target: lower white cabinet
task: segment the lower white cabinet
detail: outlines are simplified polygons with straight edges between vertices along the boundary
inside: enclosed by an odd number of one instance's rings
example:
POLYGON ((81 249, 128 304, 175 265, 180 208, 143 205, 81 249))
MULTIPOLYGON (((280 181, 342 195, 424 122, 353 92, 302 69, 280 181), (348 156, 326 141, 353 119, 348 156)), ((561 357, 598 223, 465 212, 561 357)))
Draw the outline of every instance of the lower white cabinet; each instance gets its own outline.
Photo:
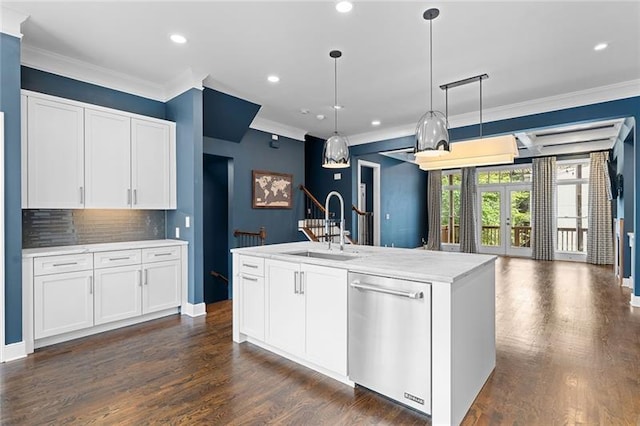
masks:
POLYGON ((34 281, 34 335, 36 339, 79 330, 93 326, 94 320, 93 270, 86 270, 77 272, 57 273, 49 275, 35 276, 34 281))
POLYGON ((182 244, 156 247, 93 252, 77 254, 29 256, 23 260, 23 277, 26 290, 26 300, 33 300, 33 313, 30 307, 26 307, 25 318, 33 317, 33 326, 26 325, 25 339, 32 346, 38 347, 95 333, 178 312, 182 302, 182 290, 184 273, 183 254, 187 254, 182 244))
POLYGON ((178 306, 180 305, 181 297, 180 285, 181 263, 177 260, 145 264, 143 266, 144 280, 142 288, 142 313, 146 314, 178 306))
POLYGON ((266 342, 275 347, 339 374, 346 375, 347 371, 347 270, 290 262, 266 259, 265 263, 267 320, 266 342))
POLYGON ((264 271, 264 260, 260 258, 256 258, 244 256, 239 256, 238 266, 240 270, 236 277, 236 285, 239 285, 242 297, 240 297, 242 305, 240 309, 239 322, 240 332, 257 339, 263 341, 265 334, 265 294, 264 271))
POLYGON ((138 316, 142 314, 142 266, 140 264, 134 265, 113 267, 95 270, 95 324, 97 325, 138 316))

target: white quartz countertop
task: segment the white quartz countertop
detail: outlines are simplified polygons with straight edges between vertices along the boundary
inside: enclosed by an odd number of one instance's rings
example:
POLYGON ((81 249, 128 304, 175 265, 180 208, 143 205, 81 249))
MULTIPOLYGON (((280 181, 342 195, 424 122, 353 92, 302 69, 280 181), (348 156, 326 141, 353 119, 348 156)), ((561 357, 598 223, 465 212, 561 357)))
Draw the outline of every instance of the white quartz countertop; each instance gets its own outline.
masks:
POLYGON ((427 282, 440 282, 451 283, 470 274, 475 270, 487 264, 495 262, 496 256, 490 255, 432 251, 417 249, 394 248, 354 245, 346 245, 343 253, 354 257, 347 260, 336 260, 301 256, 290 254, 295 252, 310 251, 331 254, 340 254, 339 244, 332 244, 331 251, 327 251, 327 243, 305 242, 298 242, 232 249, 233 253, 243 254, 278 260, 295 261, 302 263, 345 269, 354 272, 427 282))
POLYGON ((149 248, 180 245, 188 245, 187 241, 168 239, 150 240, 107 243, 63 246, 40 248, 22 249, 22 253, 23 257, 36 257, 41 256, 64 255, 98 252, 106 251, 149 248))

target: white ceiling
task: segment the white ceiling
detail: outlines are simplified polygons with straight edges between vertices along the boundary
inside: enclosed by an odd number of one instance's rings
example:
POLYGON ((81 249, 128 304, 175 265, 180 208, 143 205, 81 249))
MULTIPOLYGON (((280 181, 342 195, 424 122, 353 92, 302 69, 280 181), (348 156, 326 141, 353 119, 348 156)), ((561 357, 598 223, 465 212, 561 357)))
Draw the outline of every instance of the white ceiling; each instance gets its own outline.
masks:
MULTIPOLYGON (((325 138, 333 132, 333 61, 328 54, 333 48, 344 51, 338 62, 339 102, 345 108, 339 112, 339 130, 354 140, 376 140, 396 129, 411 129, 428 107, 428 23, 421 16, 425 9, 438 6, 442 14, 433 22, 434 109, 444 110, 444 95, 438 85, 483 73, 490 75, 483 83, 484 120, 491 119, 491 111, 501 111, 503 116, 526 104, 541 104, 541 99, 569 99, 607 85, 606 93, 616 96, 614 89, 625 88, 625 93, 640 94, 640 1, 549 2, 446 2, 356 1, 350 14, 337 13, 333 1, 292 1, 106 2, 2 1, 3 6, 30 16, 23 26, 23 60, 25 64, 163 100, 180 81, 204 79, 204 85, 263 105, 257 117, 325 138), (175 45, 167 37, 175 31, 188 37, 187 45, 175 45), (597 52, 592 49, 598 42, 608 42, 608 49, 597 52), (267 83, 268 74, 277 74, 281 80, 278 84, 267 83), (370 125, 373 119, 383 122, 377 129, 370 125), (328 116, 323 122, 316 119, 317 113, 328 116), (302 108, 311 111, 306 115, 299 113, 302 108)), ((466 117, 469 123, 478 121, 478 87, 472 84, 449 91, 449 114, 453 117, 466 117)))

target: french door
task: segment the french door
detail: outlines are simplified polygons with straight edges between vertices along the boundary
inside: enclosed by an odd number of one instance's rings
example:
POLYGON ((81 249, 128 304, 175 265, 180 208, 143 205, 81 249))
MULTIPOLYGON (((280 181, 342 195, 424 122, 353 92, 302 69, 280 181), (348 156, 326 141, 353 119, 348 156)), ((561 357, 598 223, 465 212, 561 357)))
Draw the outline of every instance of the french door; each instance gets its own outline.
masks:
POLYGON ((514 256, 531 257, 530 239, 531 233, 531 190, 529 185, 481 185, 478 189, 479 212, 478 216, 478 232, 479 252, 492 254, 514 256))

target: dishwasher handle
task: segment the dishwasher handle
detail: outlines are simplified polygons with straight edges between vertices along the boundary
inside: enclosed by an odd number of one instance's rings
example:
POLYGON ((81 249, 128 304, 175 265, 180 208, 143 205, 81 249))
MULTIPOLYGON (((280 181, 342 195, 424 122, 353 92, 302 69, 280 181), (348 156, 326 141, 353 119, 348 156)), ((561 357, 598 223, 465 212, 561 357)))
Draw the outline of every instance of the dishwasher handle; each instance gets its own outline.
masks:
POLYGON ((387 294, 395 295, 412 299, 423 299, 424 295, 422 291, 413 292, 409 291, 401 291, 384 287, 375 286, 366 284, 362 284, 359 280, 355 280, 349 285, 353 288, 362 290, 382 293, 387 294))

